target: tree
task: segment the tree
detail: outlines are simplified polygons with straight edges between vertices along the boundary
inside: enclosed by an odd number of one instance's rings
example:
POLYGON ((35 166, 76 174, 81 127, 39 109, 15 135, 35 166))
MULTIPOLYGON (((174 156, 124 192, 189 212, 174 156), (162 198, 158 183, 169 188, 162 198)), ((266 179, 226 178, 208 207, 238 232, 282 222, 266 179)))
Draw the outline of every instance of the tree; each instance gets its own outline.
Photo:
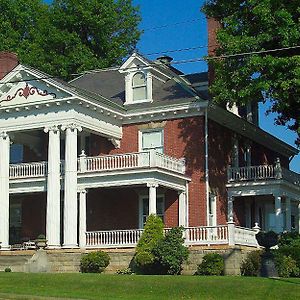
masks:
MULTIPOLYGON (((277 113, 276 124, 285 125, 290 129, 298 133, 298 138, 296 142, 300 145, 300 47, 257 54, 233 56, 228 58, 209 60, 215 70, 215 78, 210 90, 216 102, 243 105, 250 101, 270 101, 270 107, 268 111, 277 113)), ((298 0, 230 0, 208 0, 202 10, 210 17, 214 18, 222 24, 217 33, 218 46, 215 55, 227 55, 293 47, 300 46, 300 6, 298 0)))
POLYGON ((47 4, 40 0, 0 0, 0 38, 2 42, 0 46, 0 51, 6 50, 17 53, 22 63, 28 64, 52 75, 70 79, 70 75, 84 70, 107 67, 121 62, 124 57, 133 51, 140 36, 140 32, 137 27, 140 20, 138 8, 134 7, 131 0, 54 0, 51 4, 47 4))

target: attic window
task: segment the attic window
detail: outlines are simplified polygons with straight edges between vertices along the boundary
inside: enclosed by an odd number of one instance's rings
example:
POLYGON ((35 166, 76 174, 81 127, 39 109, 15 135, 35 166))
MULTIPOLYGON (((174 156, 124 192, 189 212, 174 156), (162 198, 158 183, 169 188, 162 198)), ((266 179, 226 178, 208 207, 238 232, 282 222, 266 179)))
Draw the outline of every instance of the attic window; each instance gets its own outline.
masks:
POLYGON ((133 97, 133 101, 138 101, 147 99, 147 83, 145 74, 141 72, 137 72, 139 73, 134 74, 132 78, 132 83, 133 97))

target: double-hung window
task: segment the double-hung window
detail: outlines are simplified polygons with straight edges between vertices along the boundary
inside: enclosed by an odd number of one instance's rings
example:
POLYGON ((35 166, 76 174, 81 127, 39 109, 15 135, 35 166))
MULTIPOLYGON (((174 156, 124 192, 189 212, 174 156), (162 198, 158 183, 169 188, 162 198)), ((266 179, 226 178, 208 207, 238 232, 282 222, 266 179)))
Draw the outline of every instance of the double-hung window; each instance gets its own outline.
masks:
POLYGON ((156 130, 142 131, 141 134, 141 141, 140 139, 141 147, 141 151, 146 151, 155 150, 156 152, 163 153, 163 131, 162 129, 158 129, 156 130))
POLYGON ((133 97, 133 101, 138 101, 147 99, 147 83, 145 74, 141 72, 137 72, 139 73, 134 74, 132 80, 132 87, 133 97))

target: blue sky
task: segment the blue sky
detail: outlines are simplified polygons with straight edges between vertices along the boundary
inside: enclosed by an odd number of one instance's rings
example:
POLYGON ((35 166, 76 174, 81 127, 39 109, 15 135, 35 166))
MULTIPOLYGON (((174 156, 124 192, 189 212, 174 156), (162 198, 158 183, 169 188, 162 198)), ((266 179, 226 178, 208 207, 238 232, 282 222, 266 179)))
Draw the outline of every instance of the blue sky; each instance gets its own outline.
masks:
MULTIPOLYGON (((139 28, 145 29, 137 48, 143 54, 153 53, 175 49, 180 49, 207 45, 207 30, 205 16, 199 11, 203 1, 187 0, 154 0, 150 1, 146 0, 133 0, 134 4, 139 5, 141 10, 142 20, 139 28), (177 22, 182 24, 175 25, 177 22)), ((260 126, 273 135, 293 146, 297 135, 284 127, 274 125, 274 113, 266 118, 265 113, 266 106, 260 104, 260 126)), ((198 49, 171 53, 167 53, 175 59, 175 61, 189 59, 199 58, 207 54, 207 47, 198 49)), ((191 73, 204 71, 208 70, 205 62, 198 62, 179 65, 175 66, 186 73, 191 73)), ((291 162, 291 169, 300 173, 300 155, 297 155, 291 162)), ((154 58, 159 55, 150 55, 149 58, 154 58)))

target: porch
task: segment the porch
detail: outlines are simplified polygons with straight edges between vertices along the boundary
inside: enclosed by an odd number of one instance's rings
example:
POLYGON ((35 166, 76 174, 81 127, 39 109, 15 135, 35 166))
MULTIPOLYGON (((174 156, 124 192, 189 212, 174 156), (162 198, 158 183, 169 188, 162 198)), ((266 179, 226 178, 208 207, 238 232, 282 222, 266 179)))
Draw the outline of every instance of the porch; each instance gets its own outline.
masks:
POLYGON ((228 220, 237 221, 237 223, 247 227, 253 227, 256 222, 264 231, 272 230, 279 233, 285 231, 296 231, 300 232, 300 175, 287 169, 282 167, 279 159, 277 159, 274 165, 265 165, 242 167, 228 167, 228 182, 226 186, 228 193, 228 220))

